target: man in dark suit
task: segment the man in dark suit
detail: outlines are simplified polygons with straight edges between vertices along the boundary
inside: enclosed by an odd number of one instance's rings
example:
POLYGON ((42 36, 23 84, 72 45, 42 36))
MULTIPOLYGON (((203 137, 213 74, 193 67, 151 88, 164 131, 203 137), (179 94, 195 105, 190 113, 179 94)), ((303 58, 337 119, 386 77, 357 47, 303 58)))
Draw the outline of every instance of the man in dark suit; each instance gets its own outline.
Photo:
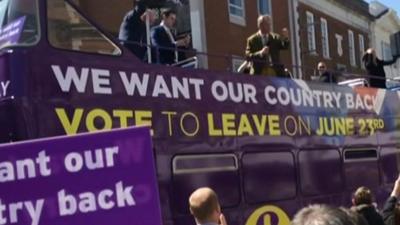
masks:
POLYGON ((250 73, 254 74, 284 76, 284 66, 281 62, 280 57, 280 51, 284 50, 289 48, 289 34, 287 28, 283 28, 281 36, 271 31, 271 17, 266 15, 259 17, 257 21, 258 27, 259 28, 258 32, 254 34, 247 39, 246 56, 247 60, 249 60, 253 63, 250 73))
POLYGON ((321 82, 328 83, 337 83, 337 74, 335 74, 330 71, 328 71, 326 64, 323 62, 319 62, 317 68, 319 77, 319 81, 321 82))
POLYGON ((144 59, 146 52, 147 37, 146 26, 146 19, 148 16, 150 24, 154 23, 155 19, 155 12, 151 10, 147 9, 147 5, 145 4, 145 0, 136 0, 134 9, 130 11, 126 14, 120 27, 119 36, 119 40, 121 40, 123 45, 126 47, 141 60, 145 60, 144 59))
POLYGON ((177 40, 171 29, 173 28, 176 22, 176 12, 170 9, 167 9, 162 14, 162 21, 160 25, 153 28, 151 36, 152 44, 155 49, 156 53, 155 57, 159 63, 164 64, 173 64, 177 62, 177 56, 176 47, 187 47, 190 41, 190 36, 186 36, 184 39, 177 40))

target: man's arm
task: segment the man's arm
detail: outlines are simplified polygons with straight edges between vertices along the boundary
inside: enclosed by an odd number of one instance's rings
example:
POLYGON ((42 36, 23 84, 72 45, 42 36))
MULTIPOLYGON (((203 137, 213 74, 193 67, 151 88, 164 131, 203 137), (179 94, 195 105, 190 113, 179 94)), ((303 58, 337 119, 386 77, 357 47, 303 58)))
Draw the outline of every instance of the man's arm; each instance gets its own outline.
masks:
POLYGON ((254 38, 251 38, 251 37, 247 39, 246 52, 246 58, 249 60, 261 60, 267 53, 268 55, 269 48, 267 47, 265 47, 260 50, 259 50, 256 48, 254 38))
POLYGON ((382 60, 382 64, 385 66, 388 66, 393 64, 396 63, 397 59, 398 58, 394 58, 391 60, 386 61, 382 60))
POLYGON ((386 201, 384 207, 382 211, 382 216, 386 225, 395 225, 395 208, 397 201, 397 200, 400 196, 400 175, 395 182, 394 187, 390 196, 386 201))

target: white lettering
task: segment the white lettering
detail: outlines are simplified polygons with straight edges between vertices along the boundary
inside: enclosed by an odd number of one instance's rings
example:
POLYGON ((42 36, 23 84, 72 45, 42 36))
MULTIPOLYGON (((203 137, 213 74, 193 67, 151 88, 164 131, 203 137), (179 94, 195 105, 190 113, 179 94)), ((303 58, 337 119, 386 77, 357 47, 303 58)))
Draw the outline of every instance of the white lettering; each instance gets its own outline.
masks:
POLYGON ((139 93, 139 95, 143 97, 146 96, 149 79, 149 74, 143 74, 142 79, 141 81, 137 73, 131 73, 130 80, 128 80, 127 74, 124 72, 119 72, 121 78, 127 94, 130 96, 133 96, 136 89, 139 93))
POLYGON ((67 70, 65 76, 61 70, 60 66, 56 65, 52 65, 51 67, 60 87, 63 92, 70 92, 71 90, 71 83, 73 82, 75 87, 79 93, 81 93, 85 92, 86 87, 89 73, 89 69, 87 68, 82 68, 79 76, 76 71, 75 67, 70 67, 72 66, 67 67, 67 70))
POLYGON ((9 88, 10 81, 5 81, 7 82, 1 82, 2 94, 1 92, 0 96, 7 96, 8 86, 9 88))
POLYGON ((40 199, 36 201, 36 206, 34 207, 31 201, 24 202, 25 207, 27 210, 32 220, 32 225, 38 225, 39 223, 42 212, 43 207, 44 203, 44 199, 40 199))
POLYGON ((189 83, 194 85, 195 92, 195 96, 196 100, 200 100, 202 99, 201 90, 201 86, 204 85, 204 80, 191 78, 190 80, 189 78, 189 83))
POLYGON ((113 201, 109 200, 107 202, 107 197, 108 199, 111 198, 113 196, 113 192, 111 190, 107 189, 100 192, 98 197, 98 201, 100 208, 107 210, 112 208, 116 205, 115 204, 113 201))
POLYGON ((243 87, 244 91, 245 101, 247 103, 251 103, 258 104, 256 97, 257 92, 255 86, 251 84, 244 84, 243 87))
POLYGON ((352 93, 348 93, 346 94, 345 95, 347 108, 350 109, 354 109, 354 98, 352 93))
POLYGON ((227 100, 228 96, 228 91, 226 85, 221 81, 216 81, 212 83, 211 91, 213 96, 217 101, 222 102, 226 100, 227 100), (218 91, 219 90, 221 91, 218 91))
POLYGON ((158 96, 163 95, 168 98, 172 98, 170 97, 172 96, 164 79, 161 75, 158 75, 156 78, 154 86, 154 88, 152 96, 155 97, 160 97, 158 96))
POLYGON ((96 211, 96 201, 95 196, 94 194, 90 192, 86 192, 79 195, 80 200, 79 203, 79 210, 84 213, 95 211, 96 211))
POLYGON ((187 78, 183 78, 181 82, 175 77, 171 77, 172 89, 173 97, 176 99, 178 99, 181 94, 185 99, 190 99, 190 92, 189 88, 188 79, 187 78))
POLYGON ((70 153, 66 156, 64 161, 65 167, 69 172, 77 172, 81 170, 83 166, 83 161, 82 157, 79 153, 73 152, 71 153, 70 153))
POLYGON ((116 184, 116 191, 117 203, 118 207, 125 207, 125 202, 128 206, 132 206, 136 204, 131 192, 133 188, 134 187, 130 186, 124 188, 123 185, 122 181, 116 184))
POLYGON ((19 219, 20 217, 24 217, 28 214, 30 216, 31 220, 31 225, 37 225, 39 224, 41 215, 45 200, 43 199, 39 199, 35 201, 33 201, 17 202, 8 204, 3 204, 1 200, 0 201, 0 225, 9 224, 7 223, 13 224, 15 223, 20 224, 20 220, 19 219), (8 209, 8 221, 6 214, 8 209))
POLYGON ((276 98, 271 97, 270 93, 276 93, 276 88, 272 86, 267 86, 264 91, 265 97, 265 98, 267 102, 268 103, 272 105, 276 105, 278 101, 277 100, 276 98))
POLYGON ((76 197, 72 194, 66 194, 65 188, 58 192, 58 200, 59 212, 60 216, 72 215, 78 212, 87 213, 95 211, 99 208, 106 210, 112 209, 116 206, 120 208, 123 207, 127 207, 136 205, 135 199, 133 197, 132 192, 133 186, 124 187, 122 181, 115 184, 115 190, 105 189, 99 192, 98 196, 94 193, 90 192, 86 192, 76 195, 76 197), (114 197, 114 199, 111 198, 114 197))
POLYGON ((77 204, 75 198, 71 195, 67 195, 66 196, 65 191, 64 189, 58 192, 58 197, 59 215, 62 216, 71 215, 75 214, 75 213, 77 209, 77 204))
POLYGON ((99 94, 112 94, 112 89, 109 87, 110 83, 110 72, 107 70, 97 69, 93 69, 91 70, 92 74, 93 84, 93 89, 94 93, 99 94))

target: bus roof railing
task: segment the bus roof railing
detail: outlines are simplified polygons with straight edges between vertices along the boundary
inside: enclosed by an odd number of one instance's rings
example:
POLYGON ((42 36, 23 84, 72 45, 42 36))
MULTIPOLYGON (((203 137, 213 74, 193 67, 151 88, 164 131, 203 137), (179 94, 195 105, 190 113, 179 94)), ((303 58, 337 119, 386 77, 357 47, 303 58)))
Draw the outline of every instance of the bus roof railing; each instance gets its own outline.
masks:
MULTIPOLYGON (((236 71, 232 65, 234 60, 243 62, 247 60, 246 57, 230 54, 220 54, 203 52, 193 49, 174 48, 148 45, 145 43, 141 43, 129 41, 117 40, 123 43, 133 44, 142 47, 149 47, 153 49, 153 52, 157 53, 159 49, 166 50, 176 51, 190 56, 188 58, 173 64, 169 66, 173 66, 197 69, 208 69, 208 67, 204 67, 200 62, 202 57, 207 59, 208 63, 214 65, 212 70, 236 73, 241 74, 236 71), (216 66, 217 63, 221 64, 216 66)), ((400 77, 390 78, 384 78, 382 77, 364 74, 349 73, 344 71, 330 69, 327 71, 334 75, 339 77, 341 79, 336 83, 339 85, 354 87, 361 86, 370 86, 369 79, 373 78, 374 79, 385 80, 391 82, 398 83, 400 87, 400 77)), ((315 77, 318 72, 315 67, 311 67, 295 65, 284 65, 288 78, 308 80, 313 80, 312 77, 315 77), (292 75, 294 71, 300 71, 304 75, 301 77, 292 75)), ((155 63, 159 62, 159 57, 157 54, 155 57, 156 58, 155 63)))

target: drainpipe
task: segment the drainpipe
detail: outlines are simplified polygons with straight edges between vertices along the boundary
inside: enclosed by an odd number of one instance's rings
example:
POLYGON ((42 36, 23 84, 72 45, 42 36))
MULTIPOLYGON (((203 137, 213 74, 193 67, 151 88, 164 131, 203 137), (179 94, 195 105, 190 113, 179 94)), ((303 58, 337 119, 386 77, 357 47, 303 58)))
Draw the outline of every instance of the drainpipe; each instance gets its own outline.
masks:
POLYGON ((299 0, 288 0, 289 10, 288 14, 289 14, 290 27, 291 45, 292 60, 294 68, 293 70, 295 78, 302 79, 302 71, 300 67, 302 66, 300 50, 301 52, 300 46, 300 42, 299 38, 300 32, 298 21, 299 21, 298 6, 299 0))

